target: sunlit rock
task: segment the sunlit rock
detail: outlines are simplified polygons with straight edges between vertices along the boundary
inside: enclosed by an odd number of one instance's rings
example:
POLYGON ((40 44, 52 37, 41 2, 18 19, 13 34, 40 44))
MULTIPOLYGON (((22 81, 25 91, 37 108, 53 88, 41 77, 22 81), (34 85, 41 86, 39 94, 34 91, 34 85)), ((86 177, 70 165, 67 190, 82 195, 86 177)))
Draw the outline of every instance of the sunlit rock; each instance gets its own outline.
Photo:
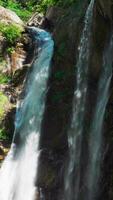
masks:
POLYGON ((1 6, 0 7, 0 22, 3 23, 7 24, 14 23, 19 25, 22 26, 24 25, 23 21, 17 16, 15 12, 12 11, 1 6))

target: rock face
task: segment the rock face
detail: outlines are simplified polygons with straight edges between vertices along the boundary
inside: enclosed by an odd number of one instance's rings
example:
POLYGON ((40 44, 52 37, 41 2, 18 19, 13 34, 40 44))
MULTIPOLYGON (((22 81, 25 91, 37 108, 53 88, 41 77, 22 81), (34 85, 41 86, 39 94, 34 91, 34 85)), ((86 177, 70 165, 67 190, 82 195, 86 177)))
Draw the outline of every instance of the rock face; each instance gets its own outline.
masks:
MULTIPOLYGON (((46 200, 63 200, 63 181, 65 164, 68 153, 67 133, 71 118, 73 94, 76 80, 75 81, 76 64, 78 56, 78 47, 84 24, 84 17, 89 1, 87 0, 79 0, 77 4, 65 9, 54 7, 47 10, 46 18, 52 22, 54 26, 53 32, 52 32, 55 43, 55 52, 53 58, 49 81, 48 83, 49 87, 46 103, 46 107, 43 122, 40 144, 41 153, 38 177, 37 176, 36 184, 41 190, 37 192, 39 197, 39 193, 44 195, 46 200)), ((102 54, 111 32, 113 17, 113 0, 96 0, 95 2, 92 31, 93 32, 91 53, 90 60, 90 65, 88 79, 88 94, 87 96, 88 108, 86 112, 85 134, 87 132, 95 104, 98 81, 100 76, 102 63, 102 54)), ((101 177, 100 181, 101 187, 100 195, 98 200, 113 200, 113 121, 112 123, 113 115, 113 81, 112 79, 110 91, 110 98, 107 106, 104 123, 104 133, 103 156, 103 161, 101 171, 101 177)), ((28 23, 28 25, 34 25, 39 26, 42 18, 36 13, 28 23)), ((22 70, 21 77, 15 74, 15 78, 13 83, 14 87, 20 85, 25 76, 23 76, 24 72, 22 70)), ((29 50, 31 56, 32 47, 27 44, 25 49, 29 50)), ((13 55, 13 66, 15 66, 15 54, 13 55)), ((87 133, 85 139, 87 144, 87 133)), ((28 61, 30 56, 28 56, 27 55, 28 61)))
POLYGON ((100 13, 104 18, 108 18, 112 20, 113 14, 113 0, 107 0, 109 1, 103 0, 96 0, 97 8, 100 13))
MULTIPOLYGON (((23 48, 22 45, 24 44, 21 44, 21 48, 19 42, 18 43, 16 46, 15 51, 14 50, 11 56, 11 58, 9 57, 7 52, 8 44, 6 39, 1 33, 0 35, 0 55, 1 55, 6 58, 5 59, 7 63, 7 69, 9 73, 10 73, 13 68, 15 71, 16 67, 17 69, 21 66, 22 68, 22 63, 24 62, 25 58, 25 52, 22 52, 23 48)), ((0 23, 2 23, 7 25, 11 24, 15 24, 15 25, 20 27, 22 31, 23 30, 24 32, 24 24, 22 20, 17 16, 15 12, 12 11, 1 6, 0 7, 0 23)))
POLYGON ((21 93, 23 85, 23 83, 26 77, 27 72, 31 62, 32 62, 34 49, 32 40, 26 30, 26 33, 24 29, 24 24, 20 18, 13 12, 0 6, 0 23, 3 23, 7 25, 14 24, 20 27, 23 31, 21 38, 17 39, 16 44, 14 44, 12 49, 13 49, 9 54, 7 50, 9 46, 10 47, 11 47, 5 37, 1 34, 0 35, 0 77, 10 77, 9 81, 7 81, 7 83, 0 84, 0 92, 2 92, 8 99, 10 106, 10 108, 9 108, 4 111, 4 115, 2 119, 0 119, 0 131, 3 129, 7 134, 9 136, 10 140, 9 142, 11 142, 14 130, 14 123, 16 107, 17 98, 20 93, 21 93))
MULTIPOLYGON (((53 59, 51 72, 49 82, 49 88, 43 125, 40 143, 40 147, 43 152, 39 169, 40 175, 38 178, 37 186, 42 188, 43 193, 46 194, 46 199, 49 200, 64 199, 61 195, 63 188, 63 173, 65 165, 64 165, 67 155, 68 150, 67 137, 67 132, 70 121, 70 119, 72 108, 72 102, 74 89, 76 80, 75 79, 76 63, 78 55, 78 47, 83 26, 84 22, 84 17, 86 10, 89 1, 79 1, 76 5, 66 9, 61 12, 57 11, 59 14, 54 15, 56 11, 56 8, 53 8, 48 11, 46 17, 56 25, 53 31, 53 35, 55 42, 55 51, 53 59), (41 171, 45 171, 46 167, 46 175, 42 174, 41 175, 41 171)), ((92 42, 92 46, 90 60, 90 65, 88 79, 88 96, 87 94, 88 109, 86 112, 86 119, 85 132, 87 132, 93 111, 95 105, 99 79, 101 71, 102 61, 102 57, 104 49, 109 38, 111 33, 113 10, 113 1, 111 0, 108 1, 104 0, 96 0, 94 8, 93 25, 92 29, 93 33, 92 42)), ((112 140, 113 134, 113 127, 110 119, 113 119, 112 104, 113 98, 113 94, 108 103, 106 111, 106 118, 104 122, 105 129, 104 132, 103 158, 101 179, 100 182, 102 190, 100 192, 99 200, 103 199, 112 200, 113 198, 113 182, 112 184, 113 176, 113 168, 112 170, 113 162, 113 144, 112 140)), ((113 86, 111 83, 111 93, 113 93, 113 86)), ((88 138, 86 136, 84 139, 87 143, 88 138)), ((85 157, 87 155, 82 155, 85 157)))
POLYGON ((23 21, 17 16, 15 12, 12 11, 1 6, 0 7, 0 22, 3 23, 7 24, 14 23, 19 25, 22 26, 24 25, 23 21))

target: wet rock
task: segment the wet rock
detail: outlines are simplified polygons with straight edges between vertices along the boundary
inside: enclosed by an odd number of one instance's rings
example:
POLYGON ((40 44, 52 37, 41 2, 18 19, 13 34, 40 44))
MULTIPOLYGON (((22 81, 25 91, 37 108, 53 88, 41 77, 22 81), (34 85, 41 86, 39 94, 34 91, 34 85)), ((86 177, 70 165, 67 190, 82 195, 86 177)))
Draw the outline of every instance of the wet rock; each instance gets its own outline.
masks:
POLYGON ((33 26, 37 27, 50 31, 52 31, 54 26, 52 21, 47 17, 37 13, 36 12, 28 22, 27 25, 29 26, 33 26))
POLYGON ((96 0, 97 8, 97 9, 100 14, 101 15, 105 18, 109 18, 111 21, 113 17, 113 0, 106 0, 108 1, 104 0, 96 0))
POLYGON ((54 26, 55 27, 57 23, 60 16, 64 16, 63 15, 65 12, 66 11, 62 8, 56 6, 52 6, 48 8, 45 17, 46 15, 46 18, 52 22, 54 26))
MULTIPOLYGON (((84 18, 85 12, 89 1, 84 1, 74 7, 74 6, 63 11, 56 18, 54 15, 55 11, 49 11, 46 15, 50 21, 52 21, 55 26, 53 30, 53 35, 55 43, 55 50, 53 58, 52 65, 49 82, 49 87, 43 124, 40 142, 40 150, 46 149, 46 153, 51 149, 55 152, 57 152, 57 158, 55 157, 56 153, 53 153, 54 163, 56 163, 61 155, 66 158, 67 154, 65 154, 66 150, 68 152, 67 134, 70 122, 72 111, 72 104, 74 89, 76 86, 76 64, 78 56, 78 48, 82 31, 84 24, 84 18)), ((98 0, 95 2, 92 28, 91 49, 89 66, 88 83, 88 92, 87 96, 88 100, 87 110, 85 114, 86 122, 84 129, 85 135, 83 139, 84 145, 84 150, 82 159, 83 167, 82 165, 84 171, 84 165, 87 153, 86 145, 88 142, 88 132, 92 114, 94 110, 97 96, 98 85, 98 81, 101 73, 101 68, 103 61, 103 53, 110 36, 111 30, 111 8, 109 2, 103 1, 105 4, 101 4, 102 1, 98 0), (107 2, 109 5, 106 6, 107 2)), ((49 172, 47 171, 52 165, 49 159, 49 152, 46 157, 43 161, 43 158, 39 167, 39 171, 45 171, 45 175, 40 173, 38 185, 41 189, 43 194, 47 199, 51 200, 62 199, 52 194, 59 193, 63 193, 63 188, 61 192, 60 190, 61 185, 63 185, 63 180, 60 184, 60 179, 56 169, 52 171, 52 176, 53 178, 49 186, 49 178, 48 176, 49 172)), ((104 198, 104 192, 107 194, 105 199, 110 200, 111 190, 110 182, 111 184, 112 170, 113 161, 112 157, 109 161, 111 170, 108 179, 106 177, 109 172, 108 168, 105 163, 103 168, 107 168, 106 176, 103 172, 106 181, 109 182, 109 186, 107 185, 105 190, 103 182, 103 191, 99 200, 104 198)), ((113 134, 106 142, 106 138, 105 143, 111 144, 110 140, 112 140, 113 134)), ((109 136, 109 130, 107 129, 105 138, 107 137, 107 130, 109 136)), ((110 123, 109 127, 111 130, 113 126, 110 123)), ((109 152, 113 150, 111 146, 109 152)), ((64 166, 61 164, 60 169, 64 166)), ((112 120, 113 119, 112 115, 110 115, 112 120)), ((110 156, 107 154, 108 158, 110 156)))
POLYGON ((40 153, 38 169, 38 173, 36 184, 38 187, 39 188, 46 188, 48 190, 52 189, 56 187, 61 183, 63 178, 62 174, 62 170, 63 166, 62 166, 64 163, 64 159, 65 157, 61 155, 60 157, 56 152, 55 152, 51 150, 46 149, 42 149, 40 153))
POLYGON ((38 27, 41 23, 42 20, 44 16, 43 14, 35 13, 29 20, 27 23, 28 26, 34 26, 38 27))

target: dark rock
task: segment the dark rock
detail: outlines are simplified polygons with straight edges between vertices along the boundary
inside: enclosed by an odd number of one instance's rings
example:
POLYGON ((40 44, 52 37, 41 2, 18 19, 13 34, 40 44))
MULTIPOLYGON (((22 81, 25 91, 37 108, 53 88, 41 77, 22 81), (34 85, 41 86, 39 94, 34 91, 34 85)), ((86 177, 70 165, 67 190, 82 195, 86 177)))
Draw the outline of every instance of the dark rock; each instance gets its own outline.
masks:
POLYGON ((4 156, 4 152, 2 148, 0 146, 0 157, 1 155, 4 156))
MULTIPOLYGON (((54 12, 47 14, 48 19, 54 23, 55 25, 53 32, 53 36, 55 41, 55 51, 52 63, 52 67, 49 82, 49 89, 46 104, 46 108, 44 117, 42 130, 40 142, 40 150, 46 149, 47 154, 46 158, 42 159, 41 163, 39 166, 39 172, 46 171, 46 177, 43 173, 38 180, 37 185, 41 190, 46 199, 48 200, 52 199, 53 200, 59 199, 57 195, 52 195, 58 193, 63 194, 63 179, 59 177, 56 170, 51 172, 53 173, 52 177, 54 177, 50 183, 48 175, 49 173, 46 168, 50 168, 51 170, 52 165, 49 159, 49 153, 51 148, 54 162, 56 164, 62 154, 63 160, 60 166, 61 170, 64 166, 67 155, 68 150, 67 133, 69 127, 71 114, 72 110, 72 102, 74 90, 76 86, 75 74, 76 72, 76 63, 78 56, 78 47, 84 23, 83 24, 85 12, 88 4, 88 0, 77 4, 76 7, 73 6, 62 12, 55 18, 51 16, 54 16, 54 12), (62 189, 60 192, 60 187, 62 189), (57 157, 55 156, 57 153, 57 157)), ((89 71, 88 78, 87 111, 86 109, 85 117, 86 121, 84 129, 84 133, 82 155, 82 165, 81 174, 85 170, 84 166, 86 163, 88 158, 86 157, 88 150, 86 147, 88 142, 88 133, 92 116, 95 106, 97 96, 98 84, 101 72, 101 68, 103 60, 103 53, 110 36, 112 23, 110 10, 113 9, 107 5, 109 7, 106 7, 107 2, 103 1, 104 5, 103 6, 102 1, 96 0, 94 8, 93 23, 92 28, 93 36, 92 36, 89 71)), ((106 153, 101 176, 101 180, 105 180, 101 184, 102 191, 100 192, 100 196, 99 200, 103 199, 112 200, 112 183, 113 171, 111 166, 113 165, 113 156, 109 158, 109 151, 112 156, 113 151, 112 146, 112 136, 109 135, 110 133, 107 126, 104 136, 105 148, 107 145, 108 149, 106 153), (106 159, 108 159, 108 164, 106 160, 106 159)), ((109 120, 108 126, 111 131, 113 126, 110 123, 110 119, 109 120)), ((112 118, 111 111, 105 111, 109 113, 109 118, 112 118)), ((81 189, 83 185, 81 181, 81 189)), ((104 152, 102 156, 104 157, 104 152)), ((64 199, 62 197, 60 199, 64 199)))

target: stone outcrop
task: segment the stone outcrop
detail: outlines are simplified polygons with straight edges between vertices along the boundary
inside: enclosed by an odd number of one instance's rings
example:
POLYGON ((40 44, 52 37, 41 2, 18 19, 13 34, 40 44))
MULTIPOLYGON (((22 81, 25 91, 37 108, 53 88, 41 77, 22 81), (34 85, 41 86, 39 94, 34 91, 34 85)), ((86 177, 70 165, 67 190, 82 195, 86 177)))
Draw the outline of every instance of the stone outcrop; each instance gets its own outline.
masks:
POLYGON ((0 21, 1 23, 10 24, 11 23, 16 24, 20 26, 23 26, 24 24, 22 20, 17 16, 15 12, 12 11, 1 6, 0 7, 0 21))
POLYGON ((28 26, 33 26, 38 27, 40 25, 42 20, 44 16, 43 14, 35 13, 29 20, 27 23, 28 26))
MULTIPOLYGON (((26 57, 25 54, 26 54, 23 49, 21 41, 17 43, 15 50, 12 52, 11 57, 9 57, 7 52, 8 44, 6 39, 1 33, 0 35, 0 55, 6 60, 7 66, 6 71, 7 69, 8 73, 11 73, 11 71, 15 71, 16 67, 17 69, 21 67, 22 67, 23 62, 24 62, 26 57), (21 44, 21 48, 20 46, 21 44)), ((24 32, 24 24, 22 20, 18 17, 16 13, 12 11, 1 6, 0 7, 0 23, 6 24, 7 25, 11 24, 15 24, 15 25, 20 27, 22 31, 23 30, 24 32)))

